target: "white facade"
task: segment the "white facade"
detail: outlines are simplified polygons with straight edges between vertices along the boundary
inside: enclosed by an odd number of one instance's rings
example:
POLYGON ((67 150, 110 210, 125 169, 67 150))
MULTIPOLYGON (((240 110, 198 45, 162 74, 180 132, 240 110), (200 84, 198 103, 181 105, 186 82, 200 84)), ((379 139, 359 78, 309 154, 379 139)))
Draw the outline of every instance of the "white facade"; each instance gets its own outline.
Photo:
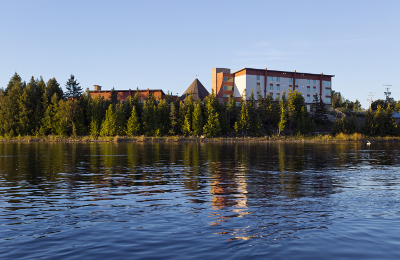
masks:
POLYGON ((234 78, 234 93, 235 97, 241 97, 244 92, 246 89, 246 81, 247 75, 243 75, 234 78))
MULTIPOLYGON (((302 79, 297 79, 293 83, 293 78, 277 77, 273 77, 267 76, 266 93, 267 95, 272 93, 273 99, 281 95, 284 89, 287 95, 290 89, 293 89, 293 87, 302 94, 306 103, 313 103, 313 96, 318 95, 320 98, 320 80, 302 79)), ((259 87, 260 85, 261 95, 264 96, 264 84, 265 76, 250 75, 246 74, 234 78, 234 91, 235 97, 241 97, 246 89, 247 99, 253 90, 255 98, 256 100, 257 98, 258 85, 259 87)), ((322 81, 322 101, 327 104, 331 103, 330 99, 332 86, 331 85, 331 81, 322 81)))

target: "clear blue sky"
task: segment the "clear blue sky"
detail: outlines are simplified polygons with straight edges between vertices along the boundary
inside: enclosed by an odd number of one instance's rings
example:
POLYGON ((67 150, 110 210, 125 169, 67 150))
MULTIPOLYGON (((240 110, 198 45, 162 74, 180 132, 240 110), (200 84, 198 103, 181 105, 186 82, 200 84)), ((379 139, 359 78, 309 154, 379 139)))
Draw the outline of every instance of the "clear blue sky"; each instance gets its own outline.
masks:
POLYGON ((340 92, 349 100, 359 99, 364 108, 368 107, 368 94, 373 91, 374 99, 383 99, 384 84, 391 84, 392 97, 396 100, 400 100, 400 32, 400 1, 185 1, 106 1, 0 0, 0 87, 5 88, 15 71, 27 82, 31 77, 48 79, 55 77, 63 87, 72 73, 84 88, 93 89, 94 84, 102 85, 104 89, 137 89, 161 89, 181 95, 197 76, 206 88, 211 90, 211 70, 215 67, 227 67, 234 71, 245 67, 315 73, 333 74, 333 89, 340 92))

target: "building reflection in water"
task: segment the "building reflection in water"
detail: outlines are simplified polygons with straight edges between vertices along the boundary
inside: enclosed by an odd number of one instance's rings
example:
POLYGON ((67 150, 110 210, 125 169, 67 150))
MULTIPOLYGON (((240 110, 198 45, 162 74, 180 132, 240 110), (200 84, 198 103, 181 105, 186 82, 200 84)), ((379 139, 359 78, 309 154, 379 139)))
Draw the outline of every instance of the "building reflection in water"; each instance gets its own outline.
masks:
POLYGON ((230 151, 223 146, 218 149, 212 149, 217 151, 221 157, 217 162, 215 157, 208 157, 208 161, 210 177, 211 211, 209 217, 213 219, 208 224, 212 226, 221 226, 224 230, 215 234, 219 234, 230 235, 230 239, 242 239, 246 240, 255 235, 246 235, 249 233, 248 229, 249 227, 240 228, 236 227, 224 228, 223 223, 228 221, 233 218, 240 218, 250 214, 247 203, 248 201, 248 179, 246 175, 247 165, 246 166, 247 160, 243 160, 242 154, 238 155, 240 152, 236 146, 230 151))

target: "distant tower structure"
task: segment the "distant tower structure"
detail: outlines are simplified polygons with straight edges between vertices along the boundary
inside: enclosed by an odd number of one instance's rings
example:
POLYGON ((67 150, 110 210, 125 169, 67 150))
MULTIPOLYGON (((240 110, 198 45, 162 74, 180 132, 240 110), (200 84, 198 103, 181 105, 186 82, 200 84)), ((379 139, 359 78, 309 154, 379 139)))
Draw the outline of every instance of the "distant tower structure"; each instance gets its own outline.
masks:
POLYGON ((224 68, 213 68, 212 71, 212 90, 214 93, 214 95, 217 95, 218 91, 218 83, 222 84, 223 74, 229 74, 230 74, 230 69, 224 68), (218 74, 221 73, 220 75, 221 79, 221 82, 218 82, 218 74))
POLYGON ((372 100, 372 96, 373 96, 371 91, 369 95, 371 97, 367 100, 369 100, 369 107, 371 107, 373 101, 372 100))
POLYGON ((386 87, 386 91, 384 93, 386 98, 385 102, 386 100, 386 103, 389 103, 390 99, 391 92, 389 92, 389 86, 393 86, 392 85, 386 84, 387 85, 382 85, 386 87))

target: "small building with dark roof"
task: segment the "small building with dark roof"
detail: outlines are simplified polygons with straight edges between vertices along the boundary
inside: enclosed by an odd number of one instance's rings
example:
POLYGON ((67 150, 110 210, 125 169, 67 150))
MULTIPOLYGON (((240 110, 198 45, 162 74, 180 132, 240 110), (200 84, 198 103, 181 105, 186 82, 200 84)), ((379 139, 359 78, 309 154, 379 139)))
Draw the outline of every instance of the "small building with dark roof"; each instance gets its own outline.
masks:
POLYGON ((205 97, 206 97, 211 94, 207 91, 207 90, 197 78, 196 78, 184 93, 180 98, 183 102, 191 93, 194 101, 199 100, 203 101, 205 97))

